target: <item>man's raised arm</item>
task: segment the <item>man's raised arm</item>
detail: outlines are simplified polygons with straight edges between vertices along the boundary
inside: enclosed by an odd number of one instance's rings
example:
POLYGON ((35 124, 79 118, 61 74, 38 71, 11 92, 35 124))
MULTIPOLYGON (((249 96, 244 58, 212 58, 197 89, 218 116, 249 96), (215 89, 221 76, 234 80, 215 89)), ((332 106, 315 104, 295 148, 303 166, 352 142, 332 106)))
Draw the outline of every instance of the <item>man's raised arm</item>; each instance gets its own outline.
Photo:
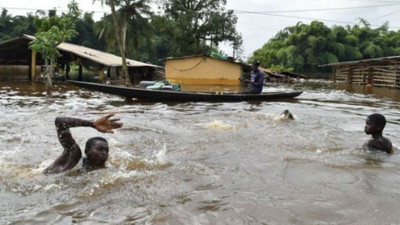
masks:
POLYGON ((44 173, 49 174, 62 172, 73 168, 78 163, 82 156, 81 150, 79 146, 73 138, 69 128, 78 127, 90 127, 94 128, 100 132, 107 133, 113 133, 112 129, 116 129, 122 127, 122 123, 119 123, 119 118, 110 119, 114 114, 110 114, 102 117, 94 121, 74 118, 68 117, 58 117, 55 119, 55 123, 57 131, 57 135, 60 143, 63 147, 64 151, 49 167, 45 169, 44 173))

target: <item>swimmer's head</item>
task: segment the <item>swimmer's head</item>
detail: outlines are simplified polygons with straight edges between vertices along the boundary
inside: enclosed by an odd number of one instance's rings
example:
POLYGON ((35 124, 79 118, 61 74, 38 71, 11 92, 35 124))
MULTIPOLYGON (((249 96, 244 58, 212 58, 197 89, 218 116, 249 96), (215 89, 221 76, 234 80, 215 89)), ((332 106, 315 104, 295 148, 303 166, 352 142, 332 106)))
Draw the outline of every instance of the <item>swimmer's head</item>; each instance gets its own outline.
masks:
POLYGON ((374 113, 376 114, 372 114, 367 117, 365 126, 364 130, 366 134, 372 134, 381 133, 383 130, 386 124, 386 120, 384 116, 382 114, 374 113))
POLYGON ((292 119, 293 121, 294 117, 291 112, 287 109, 286 109, 281 113, 281 117, 285 118, 286 119, 292 119))
POLYGON ((86 142, 85 151, 84 150, 88 163, 94 166, 104 166, 104 165, 108 158, 109 148, 107 140, 101 137, 95 137, 91 138, 86 142))
POLYGON ((286 115, 290 115, 288 114, 290 113, 288 109, 285 109, 282 113, 282 114, 286 115))

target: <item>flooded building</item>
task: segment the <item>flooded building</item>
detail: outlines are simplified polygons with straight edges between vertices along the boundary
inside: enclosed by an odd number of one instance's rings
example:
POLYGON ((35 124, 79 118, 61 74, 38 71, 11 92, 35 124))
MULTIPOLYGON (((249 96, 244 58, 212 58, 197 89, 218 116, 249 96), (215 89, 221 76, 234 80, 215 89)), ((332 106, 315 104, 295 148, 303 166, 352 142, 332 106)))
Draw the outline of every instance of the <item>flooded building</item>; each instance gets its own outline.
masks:
POLYGON ((276 72, 266 68, 260 67, 260 71, 264 72, 266 76, 266 82, 277 83, 292 83, 296 81, 302 80, 306 80, 309 79, 305 76, 301 74, 291 72, 287 71, 276 72))
POLYGON ((389 57, 385 57, 361 60, 357 61, 350 61, 334 63, 323 65, 320 66, 322 67, 326 66, 334 68, 333 69, 332 75, 334 82, 349 84, 383 87, 396 88, 400 88, 400 56, 391 56, 389 57))
MULTIPOLYGON (((57 67, 68 77, 70 68, 70 64, 74 64, 79 67, 78 74, 78 80, 83 80, 83 69, 84 65, 90 65, 90 69, 97 73, 99 81, 103 81, 105 74, 109 77, 113 74, 116 76, 121 75, 122 61, 121 57, 105 52, 79 45, 68 43, 61 43, 57 48, 61 55, 57 60, 57 67)), ((0 43, 0 77, 10 76, 17 79, 26 79, 35 80, 40 76, 41 67, 45 64, 40 54, 33 51, 29 48, 29 43, 36 37, 29 35, 23 35, 23 36, 0 43)), ((151 79, 155 76, 156 70, 162 70, 162 67, 155 65, 141 62, 130 59, 127 59, 127 65, 131 80, 146 79, 151 79)))
POLYGON ((167 79, 173 82, 185 85, 235 85, 237 86, 241 84, 239 79, 243 74, 249 71, 248 66, 240 62, 203 55, 198 55, 194 56, 191 56, 175 58, 167 58, 165 62, 165 74, 167 79))

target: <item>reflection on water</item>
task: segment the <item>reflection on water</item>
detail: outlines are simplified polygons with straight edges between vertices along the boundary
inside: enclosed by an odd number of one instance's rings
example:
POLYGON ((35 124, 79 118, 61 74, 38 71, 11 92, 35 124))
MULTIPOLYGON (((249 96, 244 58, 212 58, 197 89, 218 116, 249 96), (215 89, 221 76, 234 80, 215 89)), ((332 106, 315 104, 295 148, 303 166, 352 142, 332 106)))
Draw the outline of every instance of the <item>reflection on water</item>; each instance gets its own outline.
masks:
POLYGON ((369 138, 363 131, 366 116, 374 112, 384 113, 388 121, 384 133, 398 150, 399 136, 399 90, 342 86, 320 81, 289 86, 266 87, 266 91, 303 90, 303 94, 295 100, 287 101, 260 102, 212 103, 203 102, 189 103, 149 103, 137 101, 127 102, 122 98, 77 88, 63 84, 56 85, 53 98, 46 98, 43 84, 0 82, 0 194, 2 201, 0 208, 0 224, 227 224, 399 224, 400 220, 397 214, 400 179, 400 155, 397 149, 394 155, 389 156, 384 153, 366 153, 361 150, 362 143, 369 138), (106 169, 83 173, 72 171, 62 175, 43 176, 42 172, 62 151, 55 132, 54 119, 58 116, 71 116, 90 119, 98 118, 103 111, 116 112, 125 125, 114 134, 100 134, 90 128, 72 128, 72 134, 82 148, 88 138, 99 135, 108 139, 110 147, 110 158, 106 169), (293 113, 296 120, 281 120, 278 115, 286 109, 293 113))
POLYGON ((398 89, 384 88, 375 87, 369 86, 359 86, 353 85, 337 84, 336 87, 347 91, 348 92, 352 92, 361 93, 367 95, 372 95, 380 98, 393 100, 394 101, 399 101, 400 99, 400 93, 398 89))

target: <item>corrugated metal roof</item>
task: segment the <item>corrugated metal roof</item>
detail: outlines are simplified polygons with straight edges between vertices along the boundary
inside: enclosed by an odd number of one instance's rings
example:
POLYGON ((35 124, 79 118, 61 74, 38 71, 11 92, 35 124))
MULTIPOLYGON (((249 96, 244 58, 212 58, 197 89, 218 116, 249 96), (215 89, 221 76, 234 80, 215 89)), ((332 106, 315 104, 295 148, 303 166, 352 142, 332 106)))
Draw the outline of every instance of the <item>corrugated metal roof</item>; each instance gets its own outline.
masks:
MULTIPOLYGON (((122 58, 118 56, 90 48, 82 46, 69 43, 61 43, 57 48, 62 51, 72 53, 77 55, 81 57, 95 62, 102 65, 110 67, 122 67, 122 58)), ((162 68, 159 66, 155 65, 141 62, 130 59, 126 59, 128 67, 153 67, 162 68)), ((34 41, 34 36, 24 34, 23 37, 27 38, 34 41)))
POLYGON ((344 65, 355 64, 367 62, 383 61, 387 60, 396 59, 400 59, 400 56, 387 56, 389 57, 384 57, 368 59, 360 60, 349 61, 333 63, 327 64, 319 65, 319 67, 336 66, 344 65))

